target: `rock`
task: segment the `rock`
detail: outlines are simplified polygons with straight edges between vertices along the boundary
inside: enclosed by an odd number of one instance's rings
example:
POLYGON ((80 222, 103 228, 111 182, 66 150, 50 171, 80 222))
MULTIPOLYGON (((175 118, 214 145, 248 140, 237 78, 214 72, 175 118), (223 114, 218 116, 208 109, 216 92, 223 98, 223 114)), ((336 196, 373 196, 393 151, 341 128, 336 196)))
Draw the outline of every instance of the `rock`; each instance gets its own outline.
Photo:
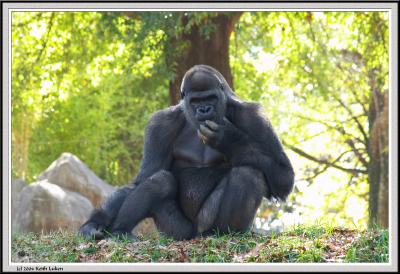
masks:
POLYGON ((17 224, 15 221, 16 212, 19 204, 20 194, 21 190, 28 185, 21 179, 12 178, 11 187, 11 213, 12 231, 13 231, 17 229, 17 224))
POLYGON ((71 191, 77 192, 89 199, 94 207, 98 207, 106 198, 110 194, 116 189, 114 187, 104 182, 99 178, 76 156, 70 153, 63 153, 60 157, 49 166, 38 178, 38 180, 47 180, 61 187, 71 191))
POLYGON ((251 230, 253 233, 265 236, 269 236, 275 234, 279 234, 277 235, 281 234, 281 231, 273 229, 267 230, 259 228, 254 228, 254 226, 251 230))
POLYGON ((12 216, 14 216, 15 211, 18 206, 20 193, 23 188, 28 185, 21 179, 17 179, 13 178, 11 184, 11 208, 12 216))
POLYGON ((91 202, 83 196, 77 193, 64 189, 57 185, 53 184, 46 180, 44 180, 29 185, 23 188, 20 194, 20 202, 16 214, 16 221, 18 229, 23 232, 47 232, 60 229, 72 231, 77 231, 80 225, 87 220, 93 208, 91 202))
MULTIPOLYGON (((19 230, 36 232, 49 231, 61 228, 73 231, 77 231, 80 225, 86 221, 94 207, 99 207, 116 188, 104 182, 99 178, 77 157, 70 153, 63 153, 60 157, 49 166, 38 178, 39 181, 27 186, 21 191, 19 200, 20 202, 15 212, 15 225, 19 230)), ((150 217, 141 222, 134 228, 133 233, 137 235, 157 235, 157 230, 153 220, 150 217)))
POLYGON ((152 218, 147 218, 143 220, 142 220, 132 231, 133 234, 143 236, 143 235, 152 236, 159 236, 157 228, 152 218))

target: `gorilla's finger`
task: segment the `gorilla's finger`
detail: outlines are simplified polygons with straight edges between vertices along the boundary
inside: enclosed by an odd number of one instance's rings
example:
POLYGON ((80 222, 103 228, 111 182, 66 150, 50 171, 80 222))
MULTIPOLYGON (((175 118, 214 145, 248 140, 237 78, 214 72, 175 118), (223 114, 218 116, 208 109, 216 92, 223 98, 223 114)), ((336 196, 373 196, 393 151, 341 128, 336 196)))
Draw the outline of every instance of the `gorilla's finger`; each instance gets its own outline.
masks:
POLYGON ((225 117, 223 119, 224 124, 227 125, 232 125, 232 122, 225 117))
POLYGON ((200 130, 197 130, 197 134, 200 139, 203 139, 205 137, 201 134, 200 130))
POLYGON ((207 138, 211 138, 215 137, 215 133, 209 129, 205 126, 204 125, 200 125, 200 129, 199 129, 202 134, 203 135, 207 138))
POLYGON ((219 125, 216 123, 210 120, 206 120, 205 123, 208 127, 214 131, 217 131, 219 129, 219 125))
POLYGON ((199 129, 197 132, 197 134, 198 136, 203 143, 204 144, 206 144, 207 139, 206 136, 203 135, 200 131, 199 129))

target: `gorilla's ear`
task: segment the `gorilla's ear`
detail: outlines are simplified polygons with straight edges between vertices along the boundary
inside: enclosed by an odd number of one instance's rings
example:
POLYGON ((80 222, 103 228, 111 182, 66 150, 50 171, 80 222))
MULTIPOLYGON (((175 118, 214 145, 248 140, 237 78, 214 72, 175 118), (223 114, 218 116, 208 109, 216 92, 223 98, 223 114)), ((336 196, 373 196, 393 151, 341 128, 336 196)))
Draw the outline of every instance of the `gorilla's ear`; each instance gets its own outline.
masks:
POLYGON ((184 99, 185 95, 184 88, 184 84, 186 76, 187 75, 185 75, 182 80, 182 82, 180 88, 180 93, 181 99, 184 99))

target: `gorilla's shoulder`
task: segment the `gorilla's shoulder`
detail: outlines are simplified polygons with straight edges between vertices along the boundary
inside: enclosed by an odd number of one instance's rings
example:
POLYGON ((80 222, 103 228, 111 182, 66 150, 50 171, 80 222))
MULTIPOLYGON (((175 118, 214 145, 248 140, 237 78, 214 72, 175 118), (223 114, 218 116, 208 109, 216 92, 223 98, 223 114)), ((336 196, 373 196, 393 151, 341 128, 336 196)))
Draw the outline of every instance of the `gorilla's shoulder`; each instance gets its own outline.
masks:
POLYGON ((230 100, 228 104, 228 109, 229 107, 230 111, 235 117, 240 116, 240 117, 247 116, 259 115, 261 111, 262 112, 263 112, 263 108, 261 104, 257 102, 242 101, 242 100, 235 98, 234 98, 230 100))
POLYGON ((258 112, 262 107, 262 105, 260 103, 256 102, 248 102, 244 101, 243 103, 242 101, 242 108, 248 111, 253 111, 258 112))
POLYGON ((148 124, 148 126, 153 127, 153 126, 158 127, 171 126, 169 125, 175 124, 180 121, 184 119, 184 116, 181 104, 176 105, 168 107, 169 108, 162 109, 157 111, 152 115, 148 124))

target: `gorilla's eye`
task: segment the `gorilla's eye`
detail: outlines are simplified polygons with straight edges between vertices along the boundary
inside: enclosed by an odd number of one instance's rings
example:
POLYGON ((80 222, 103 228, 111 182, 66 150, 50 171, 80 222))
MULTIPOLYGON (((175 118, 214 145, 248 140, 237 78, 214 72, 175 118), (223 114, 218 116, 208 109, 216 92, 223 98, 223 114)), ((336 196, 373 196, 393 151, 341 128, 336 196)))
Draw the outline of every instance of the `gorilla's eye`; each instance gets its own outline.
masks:
POLYGON ((218 100, 218 97, 215 95, 208 95, 210 96, 200 97, 193 98, 190 100, 190 104, 196 105, 201 104, 216 104, 218 100))

